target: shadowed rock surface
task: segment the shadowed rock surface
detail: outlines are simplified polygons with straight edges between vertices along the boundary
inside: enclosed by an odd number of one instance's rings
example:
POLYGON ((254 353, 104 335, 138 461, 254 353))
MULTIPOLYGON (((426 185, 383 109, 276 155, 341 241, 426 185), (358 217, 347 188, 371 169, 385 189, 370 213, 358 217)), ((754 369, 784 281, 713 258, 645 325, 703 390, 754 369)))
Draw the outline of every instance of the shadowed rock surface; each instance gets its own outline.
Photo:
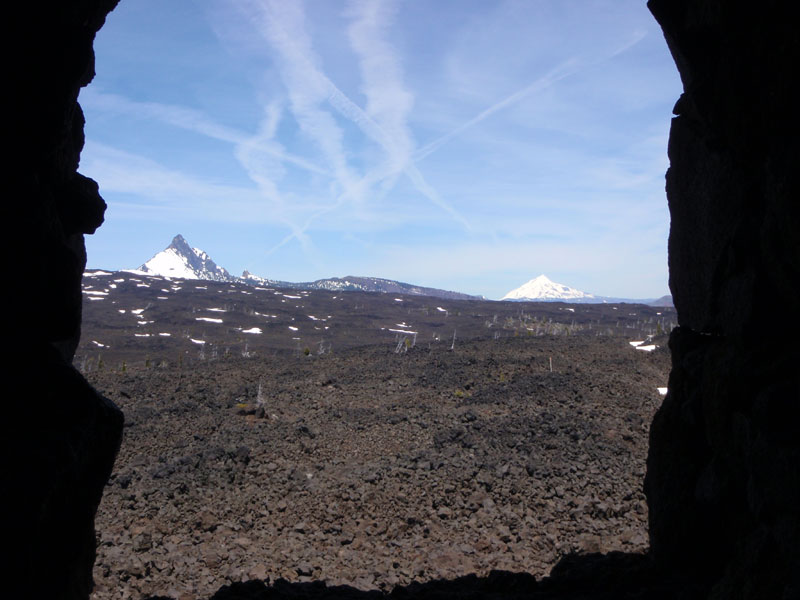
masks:
POLYGON ((94 75, 93 38, 115 1, 85 1, 58 3, 14 3, 4 9, 4 21, 16 44, 7 52, 6 85, 11 106, 6 115, 7 172, 4 202, 4 240, 8 266, 5 298, 9 317, 4 324, 3 379, 5 408, 0 433, 3 459, 2 486, 6 506, 2 516, 2 540, 11 557, 3 564, 10 575, 3 578, 2 595, 9 598, 87 598, 92 586, 91 569, 95 558, 94 515, 121 439, 122 413, 90 387, 70 363, 79 338, 81 314, 81 278, 85 264, 84 233, 92 233, 102 223, 105 206, 95 182, 76 173, 83 142, 83 114, 77 102, 78 92, 94 75))
MULTIPOLYGON (((528 597, 698 597, 708 585, 713 598, 796 598, 800 596, 800 466, 798 350, 790 346, 800 327, 793 317, 800 306, 800 224, 797 90, 794 80, 800 53, 792 4, 785 1, 651 0, 649 6, 663 27, 685 85, 670 138, 671 167, 666 181, 671 214, 670 255, 671 288, 682 326, 672 334, 673 368, 669 393, 652 426, 646 486, 650 507, 650 538, 655 571, 632 564, 635 558, 587 557, 575 560, 535 587, 525 575, 433 583, 396 592, 431 598, 465 596, 465 587, 486 598, 531 592, 528 597)), ((10 405, 3 421, 3 484, 12 505, 3 515, 4 542, 13 550, 3 591, 8 597, 87 598, 91 584, 94 512, 117 449, 122 418, 118 410, 92 390, 69 365, 78 337, 80 317, 80 276, 86 259, 82 236, 101 224, 104 205, 93 182, 76 173, 84 126, 76 94, 92 77, 92 39, 115 0, 87 0, 65 3, 13 3, 5 16, 18 41, 10 51, 9 170, 7 256, 16 256, 10 277, 25 292, 12 297, 11 354, 2 360, 10 405)), ((216 598, 339 597, 317 584, 276 584, 271 590, 256 582, 218 591, 216 598)))
POLYGON ((800 42, 786 2, 673 1, 651 0, 649 6, 663 28, 686 90, 677 102, 670 135, 667 192, 672 221, 669 244, 670 284, 680 323, 671 338, 673 366, 667 398, 652 424, 646 488, 650 509, 651 550, 658 564, 667 570, 691 573, 713 584, 712 598, 800 598, 800 400, 799 353, 796 345, 798 321, 780 317, 800 310, 800 173, 797 140, 800 93, 788 74, 795 71, 800 58, 800 42))

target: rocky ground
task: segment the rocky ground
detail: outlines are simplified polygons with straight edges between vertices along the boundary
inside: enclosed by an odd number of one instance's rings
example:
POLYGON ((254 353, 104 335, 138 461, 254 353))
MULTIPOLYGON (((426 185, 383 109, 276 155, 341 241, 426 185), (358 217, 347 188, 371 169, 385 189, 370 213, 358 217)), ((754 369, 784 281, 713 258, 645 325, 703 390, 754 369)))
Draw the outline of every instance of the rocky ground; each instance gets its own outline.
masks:
POLYGON ((89 372, 90 381, 121 406, 126 415, 125 439, 97 518, 96 599, 141 597, 206 598, 230 582, 283 578, 290 582, 319 581, 387 591, 395 586, 503 569, 543 576, 565 553, 647 550, 646 506, 641 492, 649 422, 661 399, 656 386, 666 386, 669 369, 668 350, 635 351, 624 337, 557 336, 485 339, 412 348, 398 354, 384 344, 319 355, 220 358, 190 365, 89 372))

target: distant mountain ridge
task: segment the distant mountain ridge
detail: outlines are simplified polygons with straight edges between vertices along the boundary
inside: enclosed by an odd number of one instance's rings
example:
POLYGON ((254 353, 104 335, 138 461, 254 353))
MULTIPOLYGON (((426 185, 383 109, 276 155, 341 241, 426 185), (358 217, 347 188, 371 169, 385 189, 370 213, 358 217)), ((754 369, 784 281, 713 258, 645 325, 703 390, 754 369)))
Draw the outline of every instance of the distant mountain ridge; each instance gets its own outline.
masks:
POLYGON ((428 296, 451 300, 466 299, 479 299, 483 297, 451 291, 427 287, 386 279, 374 277, 352 276, 327 278, 309 282, 292 282, 268 279, 254 275, 245 270, 241 277, 234 276, 214 262, 208 254, 198 248, 191 247, 182 235, 177 234, 168 247, 155 255, 136 270, 145 274, 179 278, 242 283, 255 286, 269 286, 283 288, 340 291, 358 291, 428 296))

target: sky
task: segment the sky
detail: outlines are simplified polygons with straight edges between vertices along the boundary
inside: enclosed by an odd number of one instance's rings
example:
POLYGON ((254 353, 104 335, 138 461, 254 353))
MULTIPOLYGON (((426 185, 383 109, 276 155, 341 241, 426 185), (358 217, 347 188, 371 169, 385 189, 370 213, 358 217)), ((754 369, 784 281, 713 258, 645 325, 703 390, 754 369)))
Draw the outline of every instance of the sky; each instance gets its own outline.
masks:
POLYGON ((79 171, 97 181, 108 206, 105 225, 86 239, 90 268, 137 268, 179 233, 235 275, 245 270, 270 279, 301 281, 344 275, 374 276, 496 298, 539 275, 597 295, 650 299, 668 293, 667 250, 669 215, 663 187, 671 110, 682 88, 661 32, 642 0, 181 0, 122 0, 96 38, 96 78, 79 96, 86 118, 86 140, 79 171))

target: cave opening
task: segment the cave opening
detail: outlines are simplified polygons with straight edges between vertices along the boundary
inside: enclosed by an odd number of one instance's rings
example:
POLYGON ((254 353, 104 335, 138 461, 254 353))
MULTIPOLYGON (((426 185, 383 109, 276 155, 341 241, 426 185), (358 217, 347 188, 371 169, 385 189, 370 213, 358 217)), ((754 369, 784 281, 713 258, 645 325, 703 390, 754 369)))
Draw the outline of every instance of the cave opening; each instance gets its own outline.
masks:
MULTIPOLYGON (((650 8, 663 27, 685 85, 670 138, 671 167, 666 181, 671 213, 670 273, 681 325, 672 335, 673 367, 669 394, 652 427, 646 483, 650 508, 651 570, 645 575, 624 557, 596 557, 591 561, 569 561, 549 579, 539 583, 502 575, 404 590, 421 596, 470 588, 478 598, 496 592, 556 597, 576 592, 676 595, 746 598, 791 598, 797 595, 800 448, 792 430, 800 396, 795 348, 776 354, 797 326, 775 314, 777 304, 792 315, 795 310, 798 267, 796 149, 790 134, 797 128, 796 91, 786 86, 786 76, 800 54, 786 5, 775 3, 758 12, 742 4, 649 2, 650 8)), ((13 507, 3 524, 18 550, 10 566, 18 576, 4 585, 19 596, 82 598, 89 596, 94 549, 93 518, 119 443, 122 415, 69 366, 80 322, 80 279, 85 261, 83 234, 92 233, 102 220, 103 204, 92 182, 76 174, 84 121, 76 103, 79 88, 91 79, 91 41, 114 1, 54 7, 48 13, 15 5, 12 19, 27 36, 13 74, 19 88, 11 137, 17 147, 12 170, 27 202, 14 203, 12 220, 29 226, 11 238, 21 260, 12 269, 29 294, 17 300, 11 339, 20 341, 16 352, 3 363, 13 390, 30 396, 30 381, 39 381, 35 402, 13 404, 4 426, 4 456, 17 458, 7 467, 13 507)), ((255 597, 266 592, 261 586, 224 592, 255 597)), ((307 589, 288 588, 286 595, 307 589)))
MULTIPOLYGON (((103 190, 110 190, 104 193, 111 206, 109 216, 109 221, 97 234, 105 237, 106 241, 96 245, 92 249, 93 240, 88 240, 90 244, 89 252, 102 256, 106 249, 103 243, 107 245, 113 240, 113 245, 118 248, 121 246, 119 228, 125 227, 128 231, 135 230, 140 241, 145 238, 152 235, 149 229, 162 230, 163 226, 150 227, 151 222, 144 222, 143 226, 131 227, 128 223, 129 215, 124 213, 115 226, 114 212, 115 202, 126 204, 136 203, 135 195, 141 192, 142 188, 148 188, 146 196, 152 204, 155 196, 164 195, 164 188, 154 187, 153 182, 163 181, 165 186, 174 186, 163 169, 158 171, 154 162, 159 161, 163 162, 163 155, 176 155, 182 153, 182 148, 169 148, 169 142, 162 142, 162 154, 152 157, 145 154, 137 154, 134 150, 135 146, 115 145, 104 137, 103 129, 107 130, 115 125, 114 116, 120 114, 125 115, 128 119, 122 122, 122 130, 133 132, 130 136, 133 144, 141 137, 148 144, 152 147, 152 140, 161 139, 162 133, 151 132, 148 120, 159 122, 169 128, 172 135, 179 138, 187 134, 196 139, 198 135, 207 137, 214 143, 220 142, 228 146, 232 145, 237 148, 237 153, 242 146, 260 143, 256 136, 250 136, 236 131, 235 127, 230 127, 231 119, 226 122, 215 121, 212 117, 194 107, 182 106, 176 91, 169 89, 164 97, 175 97, 171 102, 163 102, 146 99, 148 95, 131 87, 130 83, 123 85, 113 79, 120 79, 125 80, 132 77, 123 73, 113 73, 114 77, 109 80, 103 78, 103 74, 113 70, 108 65, 104 67, 103 54, 104 49, 111 53, 140 58, 144 53, 146 46, 151 45, 156 46, 154 52, 162 57, 159 62, 169 62, 162 59, 167 52, 148 35, 145 39, 140 42, 141 46, 129 46, 129 41, 117 49, 118 39, 125 39, 123 32, 113 26, 114 13, 110 15, 111 23, 107 23, 105 29, 100 32, 96 47, 100 55, 97 69, 98 73, 92 86, 86 87, 80 98, 88 118, 87 131, 89 142, 88 148, 84 150, 82 165, 83 171, 100 181, 103 190), (118 88, 127 89, 129 96, 117 92, 118 88), (104 30, 108 36, 108 42, 103 41, 104 30), (144 173, 138 172, 143 169, 144 173)), ((497 529, 492 535, 500 540, 491 542, 486 540, 470 539, 463 535, 451 535, 443 534, 441 542, 435 551, 428 553, 447 567, 452 563, 458 567, 455 572, 470 572, 476 568, 471 555, 480 554, 480 550, 473 548, 476 541, 485 545, 489 555, 496 551, 491 544, 506 548, 505 552, 499 554, 497 559, 489 560, 488 568, 501 568, 508 570, 519 570, 521 564, 512 558, 522 555, 538 554, 544 562, 538 567, 540 575, 546 573, 559 556, 574 551, 597 551, 622 550, 628 548, 641 550, 647 546, 645 529, 646 509, 643 496, 636 483, 630 482, 631 494, 622 494, 618 499, 596 481, 597 487, 594 493, 586 495, 572 492, 570 486, 565 490, 560 490, 560 496, 551 501, 560 505, 564 503, 564 507, 558 509, 559 516, 555 521, 562 521, 563 525, 552 525, 553 531, 548 533, 555 541, 542 542, 542 547, 534 551, 529 549, 524 552, 516 548, 527 539, 534 538, 544 540, 544 524, 534 522, 537 509, 533 505, 520 508, 507 509, 515 515, 508 518, 508 523, 498 521, 497 526, 488 529, 497 529), (636 526, 621 525, 618 532, 599 530, 587 526, 582 529, 580 525, 576 528, 565 527, 564 525, 574 518, 569 516, 570 512, 574 514, 585 514, 584 520, 591 518, 606 519, 618 519, 622 521, 631 521, 636 526), (519 524, 527 519, 532 521, 524 527, 538 530, 536 534, 524 532, 519 524), (456 543, 457 536, 464 538, 460 543, 456 543), (463 546, 466 550, 453 550, 459 546, 463 546), (567 501, 573 503, 569 507, 565 506, 567 501), (616 545, 609 540, 617 539, 616 545), (631 496, 623 501, 622 496, 631 496), (565 530, 573 531, 571 534, 565 530), (565 494, 569 497, 564 499, 565 494)), ((479 512, 480 519, 486 518, 483 513, 493 513, 495 501, 491 498, 498 495, 497 487, 491 493, 491 485, 496 476, 496 472, 511 469, 514 478, 522 480, 543 476, 550 477, 548 470, 553 469, 558 473, 568 478, 572 478, 576 469, 575 464, 558 464, 554 467, 551 459, 547 456, 553 452, 541 450, 533 451, 532 442, 528 439, 524 458, 516 458, 523 453, 514 451, 514 460, 501 460, 495 457, 490 460, 477 461, 475 467, 469 467, 482 479, 486 479, 476 489, 462 494, 460 488, 456 495, 461 506, 457 509, 452 506, 450 500, 438 497, 431 503, 431 514, 436 513, 436 521, 469 520, 471 508, 465 508, 473 504, 479 512), (447 511, 456 512, 459 516, 445 516, 447 511), (537 464, 543 459, 544 465, 537 464), (543 456, 535 456, 540 452, 543 456), (441 512, 443 516, 437 516, 441 512)), ((610 182, 604 174, 599 183, 594 182, 601 187, 610 187, 615 190, 614 197, 606 200, 594 198, 593 203, 603 212, 607 212, 612 220, 617 219, 616 214, 634 211, 630 199, 638 194, 640 198, 643 193, 648 196, 648 203, 652 200, 653 190, 658 190, 655 194, 662 194, 663 182, 662 177, 666 164, 654 158, 648 159, 651 164, 645 175, 643 168, 625 164, 628 158, 620 157, 606 162, 599 162, 593 159, 597 164, 596 169, 606 168, 608 174, 616 179, 610 182), (633 188, 625 191, 627 195, 625 201, 621 200, 620 191, 629 185, 633 188), (633 184, 625 183, 622 179, 635 182, 633 184), (642 178, 647 181, 645 185, 641 183, 642 178), (638 168, 643 171, 635 173, 638 168)), ((131 466, 127 451, 123 448, 124 461, 118 460, 118 466, 121 470, 119 475, 114 476, 126 487, 119 489, 113 488, 117 496, 124 497, 135 497, 138 492, 134 492, 135 484, 131 487, 131 480, 135 481, 142 476, 142 471, 149 474, 160 473, 159 478, 169 479, 168 472, 177 468, 181 470, 182 466, 175 467, 178 462, 210 462, 215 459, 207 457, 210 448, 197 449, 195 443, 190 443, 186 449, 181 451, 179 456, 171 456, 165 451, 160 452, 155 449, 151 450, 154 456, 161 454, 165 460, 158 464, 144 464, 131 466), (120 462, 124 463, 125 467, 120 467, 120 462)), ((644 395, 649 398, 653 406, 645 409, 645 414, 639 415, 635 420, 635 424, 625 424, 624 428, 632 427, 635 432, 632 437, 627 431, 615 433, 616 426, 604 423, 598 426, 592 425, 592 436, 598 436, 601 444, 611 444, 610 440, 617 436, 621 447, 614 451, 634 453, 638 455, 638 461, 635 467, 626 465, 624 470, 631 473, 635 482, 640 481, 644 474, 643 458, 646 451, 646 427, 641 426, 649 422, 656 405, 654 403, 659 398, 653 389, 644 395), (635 446, 635 450, 623 449, 626 444, 635 446), (636 442, 628 441, 632 439, 636 442)), ((637 153, 644 152, 649 153, 654 149, 656 154, 664 152, 668 107, 662 98, 676 95, 676 91, 671 94, 662 89, 656 90, 649 88, 657 86, 640 86, 648 91, 639 98, 628 98, 629 105, 625 109, 630 111, 633 104, 653 102, 652 98, 658 95, 661 106, 657 110, 661 124, 661 133, 657 132, 658 128, 650 124, 641 126, 638 119, 632 119, 632 123, 627 123, 625 128, 617 128, 618 132, 623 130, 632 131, 639 129, 646 129, 637 139, 628 134, 624 142, 628 147, 630 152, 637 153)), ((629 47, 636 47, 646 36, 634 31, 632 35, 615 36, 609 49, 597 52, 597 55, 608 54, 599 58, 594 58, 590 61, 585 60, 573 71, 566 70, 562 73, 558 72, 553 78, 557 80, 563 77, 568 80, 572 77, 580 77, 582 72, 600 69, 600 65, 607 62, 614 63, 616 56, 625 54, 629 47), (618 38, 624 38, 621 43, 618 38)), ((161 546, 166 543, 180 546, 176 532, 163 531, 155 533, 149 530, 146 520, 139 519, 134 522, 127 523, 125 529, 134 530, 126 541, 128 545, 136 546, 142 548, 139 555, 134 554, 132 559, 134 563, 141 558, 143 553, 151 552, 151 548, 161 546), (169 543, 169 538, 175 538, 169 543)), ((319 523, 309 523, 309 518, 293 514, 293 507, 286 507, 284 502, 279 517, 283 520, 290 525, 285 548, 297 542, 290 537, 292 527, 311 529, 312 528, 333 538, 338 536, 343 539, 348 536, 353 537, 353 531, 336 532, 335 535, 325 531, 326 527, 332 531, 336 528, 342 529, 342 524, 328 524, 323 520, 319 523), (295 525, 289 524, 291 520, 295 525)), ((295 459, 295 465, 287 465, 279 464, 268 458, 263 458, 264 463, 273 465, 275 469, 275 474, 283 479, 291 480, 297 476, 301 481, 305 476, 307 485, 310 482, 316 485, 318 480, 317 473, 318 469, 313 465, 314 461, 304 461, 295 459)), ((663 245, 666 234, 665 210, 663 206, 663 200, 658 200, 659 209, 654 213, 654 217, 648 217, 647 227, 636 233, 641 238, 639 242, 651 246, 663 245), (660 224, 652 223, 661 220, 660 224)), ((196 520, 200 528, 217 529, 223 528, 217 523, 203 523, 203 518, 221 522, 225 520, 218 517, 212 518, 203 507, 199 507, 195 510, 189 511, 189 506, 194 506, 191 500, 186 500, 177 511, 185 511, 189 514, 179 521, 184 525, 194 526, 196 520)), ((236 453, 239 448, 247 448, 250 454, 254 453, 254 443, 236 443, 220 444, 222 454, 219 458, 220 468, 225 470, 225 477, 229 475, 230 468, 224 466, 226 462, 237 464, 236 453)), ((465 438, 460 434, 461 430, 466 430, 472 427, 468 424, 465 426, 459 425, 436 432, 440 438, 449 435, 455 436, 453 442, 457 447, 461 445, 463 452, 471 454, 469 436, 465 438)), ((195 362, 197 370, 206 368, 201 361, 211 358, 213 352, 217 352, 217 346, 202 347, 192 354, 184 354, 181 361, 186 363, 195 362)), ((523 94, 512 93, 511 98, 516 102, 515 97, 530 94, 535 97, 543 89, 550 85, 546 74, 543 81, 542 77, 536 77, 533 84, 522 85, 523 94)), ((273 505, 277 506, 277 502, 273 499, 260 498, 254 497, 241 508, 242 513, 239 517, 248 514, 249 506, 260 504, 257 510, 266 510, 275 512, 273 505)), ((320 566, 315 563, 320 560, 301 560, 296 557, 295 561, 303 564, 303 573, 299 574, 301 580, 319 576, 320 566)), ((412 528, 416 527, 422 531, 422 536, 427 536, 424 516, 408 513, 400 522, 405 521, 404 528, 412 528)), ((169 212, 166 227, 174 227, 173 222, 183 209, 196 210, 199 203, 201 211, 203 201, 197 202, 193 201, 186 203, 180 199, 175 202, 179 207, 176 213, 169 212)), ((335 563, 337 555, 351 552, 353 546, 351 541, 346 540, 337 547, 333 546, 326 552, 331 558, 321 562, 335 563)), ((100 387, 124 406, 128 405, 127 398, 118 396, 122 391, 129 395, 130 391, 117 389, 119 384, 110 383, 107 388, 100 387)), ((377 531, 387 526, 374 523, 370 524, 366 515, 361 515, 349 529, 353 530, 366 527, 377 531)), ((191 498, 192 494, 186 494, 186 487, 192 487, 192 481, 184 481, 176 487, 184 492, 174 492, 162 501, 167 504, 174 502, 174 496, 180 497, 191 498)), ((255 388, 257 379, 259 388, 263 381, 276 376, 264 374, 257 377, 252 381, 248 381, 246 385, 249 389, 242 394, 238 394, 238 399, 247 398, 255 388)), ((535 428, 547 428, 551 430, 553 436, 561 435, 560 430, 565 424, 541 423, 535 420, 535 428)), ((217 549, 208 549, 205 556, 201 556, 201 563, 210 562, 216 565, 220 560, 217 549)), ((415 472, 419 464, 431 462, 430 457, 408 456, 409 467, 415 472)), ((578 465, 578 477, 586 477, 592 486, 592 476, 581 472, 586 458, 579 459, 576 455, 571 461, 578 465)), ((103 540, 101 549, 113 548, 119 536, 107 535, 103 540)), ((460 382, 453 386, 455 394, 463 394, 471 397, 475 390, 464 389, 464 383, 460 382)), ((624 223, 619 226, 619 231, 615 227, 613 235, 617 238, 620 230, 628 231, 641 229, 638 225, 624 223)), ((501 99, 490 104, 489 111, 493 113, 502 110, 508 99, 501 99)), ((656 43, 663 46, 663 42, 660 37, 660 33, 652 23, 648 43, 652 43, 652 38, 656 35, 656 43)), ((189 70, 189 77, 195 79, 200 76, 195 72, 203 69, 203 61, 198 61, 189 70)), ((193 431, 195 437, 204 438, 202 444, 211 445, 209 438, 214 436, 205 431, 193 431)), ((423 149, 429 147, 434 149, 441 144, 438 140, 452 137, 451 133, 446 133, 433 141, 424 145, 423 149)), ((134 17, 144 15, 150 12, 145 6, 130 7, 134 17)), ((250 565, 243 571, 245 575, 254 574, 259 574, 263 568, 256 565, 250 565)), ((101 556, 101 572, 112 570, 116 567, 110 562, 101 556)), ((416 565, 416 561, 408 559, 403 566, 404 569, 425 569, 424 565, 416 565)), ((593 75, 589 78, 610 79, 619 74, 615 69, 605 75, 601 74, 593 75)), ((593 118, 598 122, 609 120, 609 127, 614 127, 611 117, 605 118, 597 115, 591 116, 583 116, 584 120, 593 118)), ((181 156, 177 164, 180 169, 195 155, 188 152, 186 156, 181 156)), ((577 432, 573 431, 570 435, 575 436, 579 444, 584 444, 583 438, 589 434, 582 431, 577 432)), ((400 564, 399 560, 393 560, 378 568, 382 571, 391 571, 394 563, 400 564)), ((412 575, 418 577, 431 577, 423 570, 417 570, 405 575, 405 577, 412 575)), ((133 422, 139 422, 143 417, 137 417, 137 409, 133 408, 128 417, 133 422)), ((296 565, 288 565, 287 573, 293 577, 297 577, 296 565)), ((662 84, 661 80, 666 80, 666 76, 660 77, 654 73, 650 75, 652 81, 662 84)), ((204 142, 195 144, 200 152, 208 151, 208 144, 204 142)), ((627 417, 632 418, 632 414, 643 409, 639 406, 629 408, 627 417)), ((558 220, 562 222, 570 219, 572 213, 558 215, 558 220)), ((153 29, 152 21, 148 21, 149 25, 140 24, 140 29, 147 31, 153 29)), ((197 161, 204 169, 209 170, 208 160, 198 159, 197 161)), ((132 358, 125 362, 127 370, 132 369, 136 364, 132 358)), ((208 93, 208 86, 213 85, 214 77, 206 73, 205 77, 210 81, 204 91, 208 93)), ((142 505, 142 501, 130 500, 130 509, 142 505)), ((167 75, 154 75, 148 75, 157 81, 165 80, 167 75)), ((282 117, 284 121, 291 120, 291 114, 288 109, 284 108, 286 114, 282 117)), ((619 256, 625 255, 630 257, 631 252, 620 250, 613 253, 619 256)), ((666 386, 666 375, 662 372, 661 378, 658 383, 662 386, 666 386)), ((248 347, 239 348, 234 346, 233 352, 249 352, 248 347)), ((212 394, 208 391, 200 389, 197 393, 200 397, 212 394)), ((669 85, 675 85, 674 74, 671 82, 663 81, 664 89, 669 85)), ((239 538, 246 538, 246 534, 235 536, 232 532, 228 537, 232 539, 239 538)), ((346 581, 352 583, 352 578, 348 579, 344 578, 338 579, 334 578, 332 582, 346 581)), ((251 460, 256 462, 256 456, 248 456, 241 464, 251 460)), ((509 364, 505 371, 512 372, 516 370, 515 366, 509 364)), ((439 442, 444 445, 446 450, 451 450, 449 441, 439 442)), ((296 425, 298 430, 308 430, 306 424, 296 425)), ((613 104, 613 99, 608 99, 602 108, 607 109, 609 104, 613 104)), ((169 63, 165 68, 166 73, 176 68, 169 63)), ((368 579, 358 583, 362 587, 370 585, 368 579)), ((473 109, 479 115, 486 113, 486 109, 473 109)), ((155 211, 170 210, 166 207, 156 206, 155 211)), ((458 481, 462 480, 462 475, 458 473, 452 476, 458 481)), ((638 77, 645 69, 641 66, 637 66, 638 77)), ((365 476, 369 478, 375 477, 375 472, 368 472, 365 476)), ((631 89, 627 82, 619 85, 625 89, 631 89)), ((491 426, 485 431, 482 437, 490 435, 491 426)), ((352 503, 349 497, 344 500, 339 500, 344 504, 352 503)), ((115 515, 121 518, 124 511, 114 511, 115 515)), ((219 351, 223 355, 227 346, 221 345, 219 351)), ((343 571, 345 567, 331 568, 327 570, 343 571)), ((541 493, 528 491, 531 497, 537 496, 541 493)), ((504 489, 509 485, 505 482, 500 484, 500 489, 504 489)), ((482 569, 488 569, 485 560, 481 562, 482 569)), ((603 384, 608 391, 614 387, 610 384, 603 384)), ((584 185, 583 192, 596 196, 598 192, 586 192, 584 185)), ((655 271, 651 267, 644 265, 644 270, 655 271)), ((290 431, 285 437, 295 436, 295 432, 290 431)), ((172 54, 180 54, 171 45, 172 54)), ((548 366, 552 373, 552 355, 548 366)), ((199 188, 198 184, 190 187, 190 191, 199 188)), ((590 209, 590 214, 597 214, 597 209, 590 209)), ((296 349, 300 350, 302 344, 298 340, 296 349)), ((657 273, 650 273, 648 277, 658 277, 657 273)), ((107 511, 101 510, 101 515, 106 518, 107 511)), ((465 379, 469 387, 468 381, 473 376, 467 375, 465 379)), ((493 434, 502 438, 503 431, 493 434)), ((163 564, 165 560, 158 557, 156 560, 163 564)), ((598 96, 604 96, 605 92, 596 92, 598 96)), ((208 473, 203 474, 204 481, 208 479, 208 473)), ((498 511, 506 508, 502 502, 498 511)), ((117 12, 125 8, 124 4, 115 11, 117 12)), ((213 318, 219 318, 222 314, 214 314, 213 318)), ((128 431, 129 437, 134 430, 129 428, 128 431)), ((149 562, 155 562, 148 553, 149 562)), ((673 70, 670 63, 669 73, 673 74, 673 70)), ((275 53, 279 53, 280 49, 271 49, 275 53)), ((174 40, 170 38, 169 44, 175 44, 174 40)), ((239 530, 232 528, 228 524, 228 528, 232 531, 239 530)), ((152 63, 145 63, 148 67, 152 68, 152 63)), ((440 572, 446 575, 449 571, 444 570, 440 572)), ((426 164, 421 167, 428 172, 426 164)), ((498 378, 509 375, 501 373, 498 378)), ((640 200, 636 199, 635 204, 641 204, 640 200)), ((537 502, 546 502, 541 497, 537 502)), ((109 527, 118 527, 108 522, 109 527)), ((118 571, 125 572, 124 568, 120 567, 118 571)), ((588 390, 590 383, 584 382, 588 390)), ((246 404, 245 400, 235 404, 246 404)), ((308 445, 312 446, 315 442, 309 441, 308 445)), ((198 486, 198 491, 202 492, 202 486, 198 486)), ((104 361, 109 362, 107 353, 104 361)), ((350 516, 345 514, 341 521, 350 516)), ((391 528, 391 519, 383 519, 388 521, 391 528)), ((100 357, 100 350, 94 349, 100 357)), ((402 378, 395 374, 395 380, 402 378)), ((154 439, 161 439, 161 436, 154 436, 154 439)), ((308 72, 305 77, 313 77, 308 72)), ((179 195, 183 192, 179 190, 175 193, 179 195)), ((178 383, 178 387, 188 385, 178 383)), ((137 450, 136 454, 146 454, 137 450)), ((499 477, 501 483, 505 475, 499 477)), ((445 482, 445 487, 453 486, 445 482)), ((138 567, 134 566, 130 567, 135 571, 138 567)), ((592 466, 593 472, 597 472, 596 468, 592 466)), ((307 535, 305 531, 296 532, 307 535)), ((294 112, 295 119, 300 118, 294 112)), ((600 386, 593 385, 592 390, 600 386)), ((138 423, 132 427, 141 427, 138 423)), ((279 529, 277 533, 281 533, 284 529, 279 529)), ((320 557, 324 558, 326 554, 322 553, 320 557)), ((606 471, 602 466, 599 471, 606 471)), ((166 24, 161 28, 169 28, 166 24)), ((466 116, 462 118, 469 122, 466 116)), ((322 379, 332 379, 328 376, 322 379)), ((564 430, 563 435, 569 435, 564 430)), ((388 419, 394 418, 389 414, 388 419)), ((586 420, 592 419, 587 415, 586 420)), ((239 127, 241 131, 246 127, 239 127)), ((279 414, 279 410, 272 414, 279 414)), ((425 484, 419 481, 420 486, 425 484)), ((527 504, 523 501, 518 504, 527 504)), ((637 113, 635 110, 629 114, 637 113)), ((557 371, 559 362, 557 358, 557 371)), ((523 487, 528 486, 527 481, 523 487)), ((601 227, 608 226, 604 223, 601 227)), ((103 341, 108 344, 108 339, 103 341)), ((259 455, 258 460, 263 460, 259 455)), ((185 65, 185 59, 181 64, 185 65)), ((624 65, 620 68, 632 65, 624 65)), ((261 152, 266 151, 262 147, 261 152)), ((377 469, 379 475, 381 469, 377 469)), ((420 449, 414 450, 419 453, 420 449)), ((263 558, 262 563, 267 561, 263 558)), ((653 314, 647 317, 652 318, 653 314)), ((200 388, 204 386, 194 386, 200 388)), ((191 24, 185 26, 191 27, 191 24)))

